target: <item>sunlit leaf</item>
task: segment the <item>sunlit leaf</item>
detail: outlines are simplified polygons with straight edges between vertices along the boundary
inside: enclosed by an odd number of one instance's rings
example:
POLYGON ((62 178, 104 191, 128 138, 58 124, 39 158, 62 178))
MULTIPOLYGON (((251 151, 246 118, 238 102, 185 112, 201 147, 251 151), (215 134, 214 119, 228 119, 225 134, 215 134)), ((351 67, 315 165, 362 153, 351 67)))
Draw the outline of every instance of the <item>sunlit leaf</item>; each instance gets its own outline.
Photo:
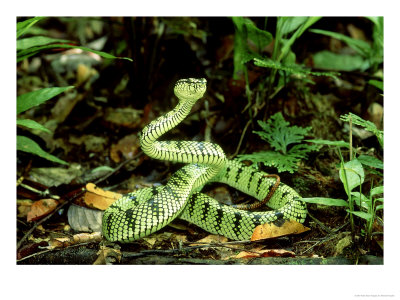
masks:
POLYGON ((347 194, 349 195, 352 190, 356 187, 360 185, 364 182, 364 170, 361 163, 356 159, 346 162, 341 168, 339 172, 339 174, 340 178, 344 185, 347 194))
POLYGON ((23 94, 17 97, 17 114, 21 113, 48 100, 69 89, 73 88, 73 86, 69 86, 65 87, 61 87, 45 88, 31 92, 23 94))
POLYGON ((300 198, 300 200, 309 203, 320 204, 330 206, 349 207, 348 202, 342 199, 338 199, 321 197, 314 197, 312 198, 300 198))
POLYGON ((370 220, 372 218, 372 214, 364 212, 358 211, 354 211, 346 210, 346 211, 355 215, 366 220, 370 220))
POLYGON ((68 163, 46 152, 34 141, 26 137, 22 136, 17 136, 17 150, 26 152, 34 154, 48 160, 62 164, 67 165, 68 163))

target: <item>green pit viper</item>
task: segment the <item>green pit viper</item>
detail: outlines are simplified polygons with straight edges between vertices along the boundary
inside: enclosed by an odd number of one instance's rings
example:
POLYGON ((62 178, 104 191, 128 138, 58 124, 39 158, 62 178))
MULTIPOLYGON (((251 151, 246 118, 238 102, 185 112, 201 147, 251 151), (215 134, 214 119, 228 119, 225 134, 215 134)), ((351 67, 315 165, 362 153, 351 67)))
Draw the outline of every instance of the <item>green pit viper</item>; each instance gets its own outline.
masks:
POLYGON ((206 90, 206 80, 189 78, 177 81, 173 91, 180 102, 173 110, 153 121, 143 129, 139 137, 141 147, 144 153, 153 158, 167 161, 178 162, 187 164, 172 175, 166 185, 162 186, 145 188, 125 195, 112 204, 104 213, 102 224, 103 233, 108 241, 130 242, 154 233, 167 225, 176 218, 182 219, 193 223, 211 233, 222 235, 234 240, 249 240, 256 226, 266 223, 294 220, 303 223, 307 213, 305 203, 301 201, 298 193, 290 187, 281 182, 267 204, 273 210, 260 212, 253 212, 242 210, 222 204, 200 191, 207 182, 219 182, 227 184, 262 201, 274 184, 274 179, 265 177, 266 173, 262 172, 251 166, 246 166, 235 160, 228 160, 220 146, 214 143, 190 141, 158 141, 159 137, 182 122, 189 113, 192 107, 204 94, 206 90))

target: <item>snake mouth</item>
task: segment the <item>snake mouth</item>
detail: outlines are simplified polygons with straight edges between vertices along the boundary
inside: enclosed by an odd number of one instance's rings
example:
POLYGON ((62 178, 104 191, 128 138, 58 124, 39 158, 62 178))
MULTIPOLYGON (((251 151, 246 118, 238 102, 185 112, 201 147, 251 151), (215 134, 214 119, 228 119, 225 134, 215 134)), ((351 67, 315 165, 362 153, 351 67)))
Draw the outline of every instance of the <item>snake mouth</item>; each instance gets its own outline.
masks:
POLYGON ((192 85, 192 84, 196 85, 198 84, 202 85, 207 83, 207 80, 204 78, 184 78, 186 79, 181 79, 176 82, 175 86, 178 86, 182 84, 187 84, 192 85))

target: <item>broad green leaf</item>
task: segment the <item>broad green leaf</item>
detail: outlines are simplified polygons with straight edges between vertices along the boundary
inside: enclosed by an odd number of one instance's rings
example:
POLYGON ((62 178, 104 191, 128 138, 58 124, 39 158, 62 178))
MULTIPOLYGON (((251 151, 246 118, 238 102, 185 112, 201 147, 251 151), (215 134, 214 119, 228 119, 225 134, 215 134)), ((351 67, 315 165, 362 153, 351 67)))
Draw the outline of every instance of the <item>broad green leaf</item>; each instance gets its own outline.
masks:
POLYGON ((305 140, 305 141, 317 144, 327 145, 329 146, 333 146, 344 147, 349 149, 350 148, 350 144, 347 142, 343 141, 339 141, 321 140, 315 139, 313 140, 305 140))
POLYGON ((346 211, 355 215, 366 220, 370 220, 372 218, 372 214, 364 212, 358 211, 353 211, 351 212, 350 210, 346 210, 346 211))
POLYGON ((245 72, 246 68, 245 63, 246 63, 255 57, 259 57, 260 55, 250 50, 247 43, 249 36, 248 28, 252 27, 250 24, 253 22, 251 20, 241 17, 232 17, 232 20, 235 26, 234 47, 234 54, 233 61, 234 65, 233 78, 236 79, 240 78, 241 74, 245 72))
POLYGON ((67 90, 73 88, 73 86, 69 86, 65 87, 61 87, 45 88, 31 92, 23 94, 17 97, 17 114, 19 114, 50 99, 67 90))
POLYGON ((48 160, 58 163, 66 165, 68 165, 68 163, 46 152, 42 149, 40 147, 36 142, 24 136, 17 136, 17 150, 26 152, 34 154, 48 160))
POLYGON ((376 206, 376 211, 381 210, 385 207, 384 206, 383 204, 381 205, 376 206))
POLYGON ((17 50, 23 50, 34 47, 40 46, 57 43, 68 43, 71 41, 60 39, 56 39, 48 37, 42 36, 35 36, 33 37, 26 38, 18 40, 17 41, 17 50))
POLYGON ((360 155, 357 159, 364 165, 375 168, 382 169, 383 169, 383 162, 379 159, 372 156, 366 155, 360 155))
POLYGON ((300 200, 308 203, 312 203, 325 205, 330 206, 336 206, 349 207, 348 202, 342 199, 327 198, 321 197, 313 197, 311 198, 300 198, 300 200))
POLYGON ((359 192, 351 192, 352 198, 353 200, 357 205, 367 209, 370 205, 370 200, 364 195, 359 192))
POLYGON ((32 26, 37 22, 45 17, 35 17, 21 22, 17 22, 17 39, 22 35, 32 26))
POLYGON ((349 195, 352 190, 356 187, 360 185, 364 182, 364 170, 361 163, 356 159, 354 159, 345 163, 344 162, 344 166, 341 166, 339 173, 340 178, 344 185, 347 194, 349 195), (347 180, 347 185, 346 182, 346 178, 347 180))
POLYGON ((318 52, 313 55, 313 59, 314 67, 320 69, 326 70, 343 71, 352 71, 359 70, 363 71, 369 68, 370 65, 369 62, 360 55, 339 54, 331 52, 327 50, 322 51, 318 52))
POLYGON ((376 87, 382 91, 383 91, 383 81, 378 80, 374 80, 372 79, 368 81, 368 84, 370 84, 376 87))
POLYGON ((375 202, 382 202, 383 203, 384 202, 384 198, 377 198, 376 197, 375 202))
POLYGON ((379 186, 374 188, 371 190, 371 196, 382 194, 384 193, 384 188, 383 186, 379 186))
POLYGON ((302 25, 308 20, 308 17, 280 17, 283 19, 281 25, 279 29, 282 35, 284 35, 292 32, 297 29, 302 25))
POLYGON ((339 40, 344 42, 350 47, 365 57, 368 57, 370 52, 372 50, 370 45, 366 42, 362 40, 355 39, 345 35, 338 33, 324 30, 316 29, 311 29, 310 32, 321 34, 332 37, 339 40))
POLYGON ((321 18, 322 17, 308 17, 306 21, 300 26, 284 44, 284 45, 281 50, 281 52, 277 60, 278 61, 282 61, 282 60, 289 52, 291 47, 296 40, 298 38, 303 34, 305 30, 306 30, 321 18))
POLYGON ((23 126, 28 128, 40 130, 49 133, 51 133, 51 131, 42 125, 33 120, 27 119, 17 119, 17 125, 23 126))
POLYGON ((104 58, 111 59, 125 59, 130 61, 134 61, 130 58, 126 57, 117 57, 108 53, 101 51, 94 50, 86 47, 70 45, 66 44, 50 44, 52 45, 47 45, 34 47, 19 51, 18 53, 17 62, 34 55, 40 52, 41 51, 51 49, 79 49, 97 54, 102 57, 104 58))

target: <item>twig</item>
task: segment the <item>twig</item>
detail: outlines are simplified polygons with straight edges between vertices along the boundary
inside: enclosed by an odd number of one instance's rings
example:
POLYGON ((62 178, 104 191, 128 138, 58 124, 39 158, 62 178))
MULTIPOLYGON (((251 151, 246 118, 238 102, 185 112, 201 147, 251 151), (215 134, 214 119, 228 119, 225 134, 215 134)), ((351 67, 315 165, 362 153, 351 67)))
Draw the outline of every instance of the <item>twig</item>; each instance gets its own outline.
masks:
POLYGON ((323 230, 329 234, 333 234, 334 233, 331 229, 327 227, 320 221, 309 213, 308 214, 312 220, 316 222, 323 230))
POLYGON ((234 153, 231 157, 235 157, 239 152, 243 139, 249 125, 252 123, 250 119, 245 126, 244 128, 241 136, 237 147, 235 152, 234 153))

